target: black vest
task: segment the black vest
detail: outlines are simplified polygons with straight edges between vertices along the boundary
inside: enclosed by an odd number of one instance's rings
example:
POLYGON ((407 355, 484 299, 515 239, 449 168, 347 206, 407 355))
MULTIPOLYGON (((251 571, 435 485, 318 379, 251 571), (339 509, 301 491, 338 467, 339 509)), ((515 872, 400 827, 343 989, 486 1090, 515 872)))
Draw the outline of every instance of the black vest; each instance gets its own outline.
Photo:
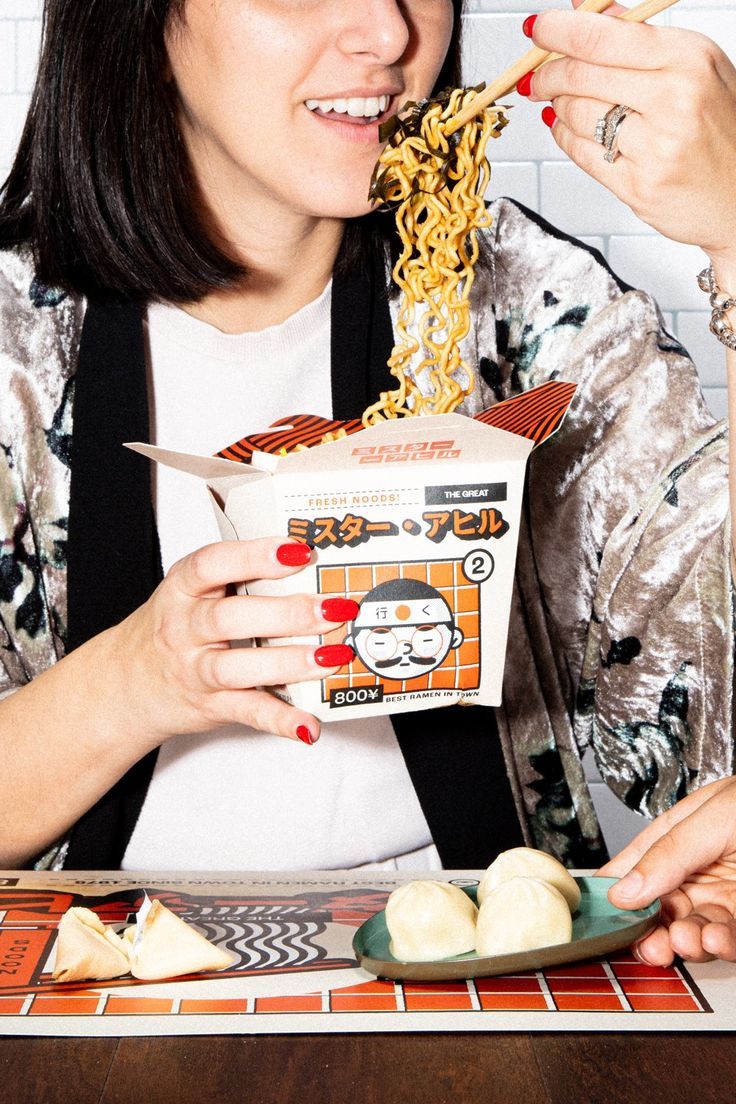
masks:
MULTIPOLYGON (((150 439, 142 307, 131 303, 103 304, 91 302, 84 321, 75 386, 68 556, 68 650, 125 618, 149 597, 162 576, 147 460, 123 447, 123 442, 150 439)), ((524 843, 491 708, 454 706, 392 716, 400 748, 444 867, 482 869, 501 850, 524 843)), ((383 262, 377 257, 371 270, 334 275, 331 332, 331 381, 334 418, 356 418, 393 382, 386 365, 393 342, 383 262)), ((66 863, 68 869, 118 869, 144 801, 156 760, 156 750, 133 767, 74 827, 66 863)))

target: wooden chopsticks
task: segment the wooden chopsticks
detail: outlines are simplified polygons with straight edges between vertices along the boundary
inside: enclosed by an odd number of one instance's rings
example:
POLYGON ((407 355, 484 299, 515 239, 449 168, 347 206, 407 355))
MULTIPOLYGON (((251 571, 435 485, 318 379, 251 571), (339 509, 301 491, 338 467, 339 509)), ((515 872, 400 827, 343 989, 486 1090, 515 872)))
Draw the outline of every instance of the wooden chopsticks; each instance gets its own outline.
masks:
MULTIPOLYGON (((537 69, 549 61, 557 59, 563 55, 548 52, 538 47, 532 47, 479 94, 475 99, 444 125, 444 133, 449 135, 461 127, 486 107, 515 88, 519 80, 527 73, 537 69)), ((646 0, 616 17, 631 22, 643 22, 675 4, 678 0, 646 0)), ((584 0, 575 11, 603 12, 614 0, 584 0)))

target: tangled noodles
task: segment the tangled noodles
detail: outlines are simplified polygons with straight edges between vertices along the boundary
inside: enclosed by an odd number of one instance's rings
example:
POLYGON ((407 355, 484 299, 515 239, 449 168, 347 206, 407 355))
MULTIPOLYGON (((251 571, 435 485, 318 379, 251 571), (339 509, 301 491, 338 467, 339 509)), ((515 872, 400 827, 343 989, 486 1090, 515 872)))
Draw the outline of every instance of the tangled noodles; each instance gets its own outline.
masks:
POLYGON ((403 248, 392 274, 402 293, 397 324, 398 340, 387 363, 399 387, 385 393, 362 414, 365 426, 390 418, 452 412, 474 389, 474 373, 460 356, 459 345, 470 329, 469 301, 478 249, 477 231, 491 224, 483 199, 491 172, 484 152, 489 138, 498 136, 508 120, 502 107, 487 107, 454 133, 446 134, 445 125, 484 88, 448 90, 430 101, 406 105, 407 115, 388 121, 392 132, 374 173, 369 197, 396 206, 397 227, 403 248), (420 341, 408 332, 418 318, 420 341), (418 353, 422 357, 411 375, 408 370, 418 353))

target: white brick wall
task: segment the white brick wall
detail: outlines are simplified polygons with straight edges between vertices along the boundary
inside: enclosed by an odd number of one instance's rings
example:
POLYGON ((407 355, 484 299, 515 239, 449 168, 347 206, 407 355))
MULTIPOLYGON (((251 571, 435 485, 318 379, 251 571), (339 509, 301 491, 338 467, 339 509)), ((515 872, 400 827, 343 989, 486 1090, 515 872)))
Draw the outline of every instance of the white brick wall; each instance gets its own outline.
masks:
MULTIPOLYGON (((494 162, 491 194, 513 196, 567 232, 578 236, 598 247, 625 281, 651 291, 657 298, 671 328, 695 358, 709 405, 718 418, 725 416, 725 369, 721 347, 707 331, 708 314, 693 278, 705 261, 699 249, 670 242, 659 236, 562 155, 540 117, 541 106, 514 99, 512 123, 492 151, 494 162)), ((0 176, 7 174, 23 122, 33 80, 38 49, 42 0, 0 0, 0 176)), ((546 0, 530 10, 529 0, 467 0, 466 75, 469 83, 494 76, 529 46, 521 31, 522 19, 533 10, 565 5, 546 0)), ((736 0, 685 0, 659 17, 658 21, 701 31, 712 37, 736 63, 736 0)), ((590 768, 596 802, 611 847, 621 846, 641 825, 641 820, 624 810, 590 768)))

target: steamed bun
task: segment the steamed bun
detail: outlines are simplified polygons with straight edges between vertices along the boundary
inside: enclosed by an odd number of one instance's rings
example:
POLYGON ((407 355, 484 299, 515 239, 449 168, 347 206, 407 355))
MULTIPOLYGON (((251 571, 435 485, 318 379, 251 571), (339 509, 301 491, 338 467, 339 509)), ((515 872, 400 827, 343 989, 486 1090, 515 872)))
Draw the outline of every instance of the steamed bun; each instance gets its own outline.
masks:
POLYGON ((572 936, 572 918, 568 904, 561 892, 548 882, 529 877, 514 877, 499 884, 486 892, 478 914, 475 946, 479 956, 493 956, 516 953, 568 942, 572 936))
POLYGON ((542 851, 525 847, 517 847, 501 853, 488 868, 478 887, 477 895, 478 903, 482 905, 488 893, 501 883, 513 878, 524 877, 539 879, 552 885, 561 893, 567 902, 570 912, 575 912, 580 904, 580 890, 575 880, 568 871, 557 859, 542 851))
POLYGON ((391 954, 400 961, 430 961, 446 958, 473 950, 475 943, 475 928, 477 909, 470 897, 457 886, 443 881, 410 881, 392 892, 387 902, 385 912, 386 922, 391 940, 391 954))

